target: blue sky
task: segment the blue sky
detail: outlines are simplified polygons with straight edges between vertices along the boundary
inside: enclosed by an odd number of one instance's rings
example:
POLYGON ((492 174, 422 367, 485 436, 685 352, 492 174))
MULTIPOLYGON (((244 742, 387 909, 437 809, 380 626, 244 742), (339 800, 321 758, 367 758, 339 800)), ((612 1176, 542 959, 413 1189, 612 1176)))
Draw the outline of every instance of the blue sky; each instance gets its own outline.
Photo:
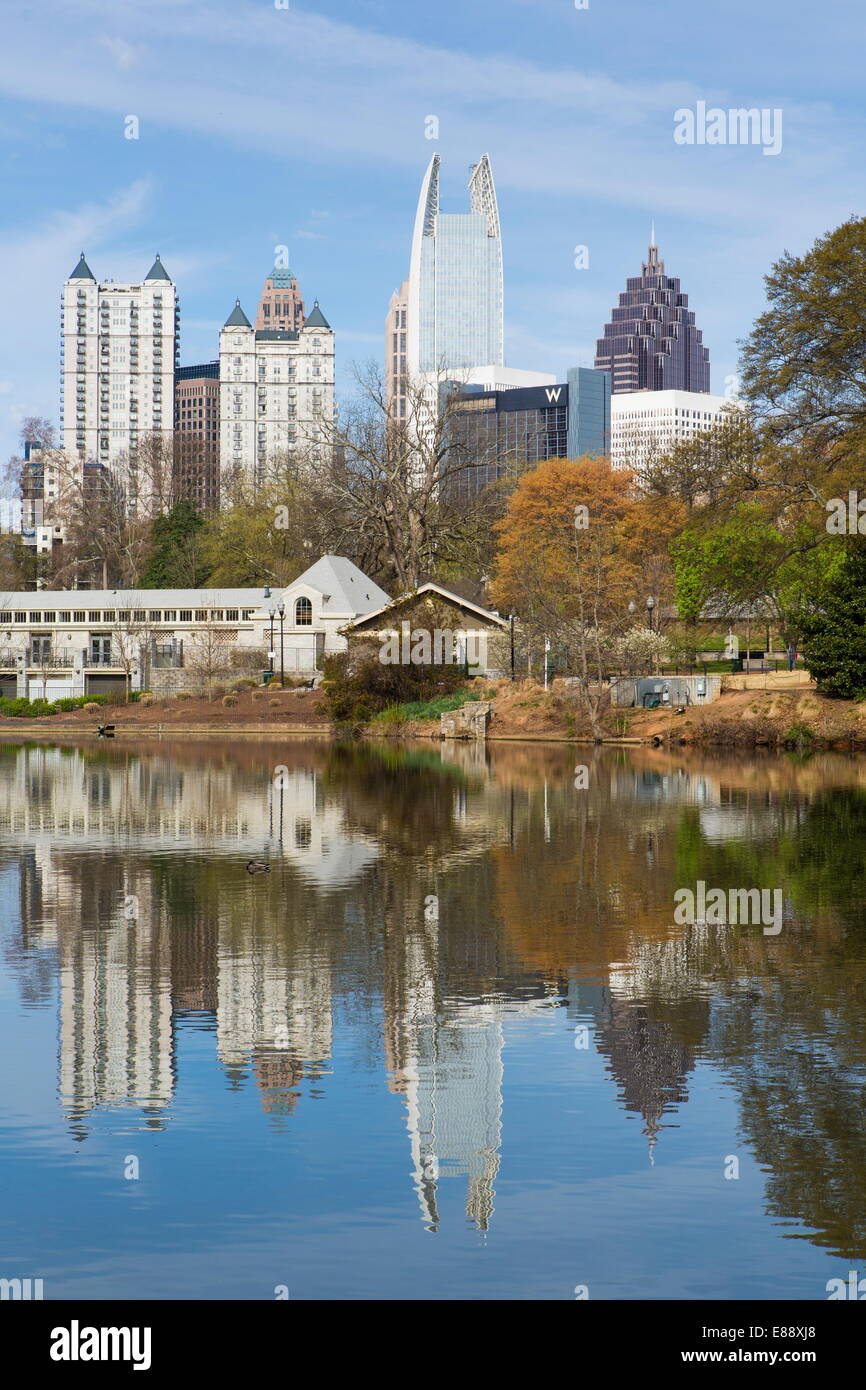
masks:
POLYGON ((680 275, 710 350, 714 391, 736 367, 737 345, 763 304, 762 275, 783 251, 802 252, 821 232, 862 211, 864 124, 860 96, 866 15, 858 0, 826 0, 818 9, 776 0, 731 0, 712 6, 679 0, 592 0, 585 11, 569 0, 351 0, 291 0, 287 10, 268 0, 76 0, 46 7, 29 0, 3 0, 0 54, 0 147, 4 192, 0 213, 3 294, 0 341, 0 461, 15 449, 20 418, 30 413, 59 416, 59 291, 83 247, 97 278, 141 278, 158 250, 181 295, 183 363, 215 358, 218 331, 237 295, 251 313, 277 244, 286 244, 308 306, 316 296, 337 333, 338 388, 349 391, 351 363, 382 355, 382 325, 389 295, 405 276, 420 178, 434 148, 443 157, 443 208, 464 210, 469 166, 485 151, 491 156, 503 225, 507 364, 562 374, 569 365, 592 363, 595 340, 627 275, 638 273, 652 217, 668 272, 680 275), (773 158, 753 146, 677 146, 672 113, 701 100, 711 105, 783 109, 783 150, 773 158), (138 141, 124 139, 124 118, 133 113, 141 121, 138 141), (589 246, 589 270, 573 267, 577 244, 589 246), (439 117, 439 141, 424 138, 428 115, 439 117))

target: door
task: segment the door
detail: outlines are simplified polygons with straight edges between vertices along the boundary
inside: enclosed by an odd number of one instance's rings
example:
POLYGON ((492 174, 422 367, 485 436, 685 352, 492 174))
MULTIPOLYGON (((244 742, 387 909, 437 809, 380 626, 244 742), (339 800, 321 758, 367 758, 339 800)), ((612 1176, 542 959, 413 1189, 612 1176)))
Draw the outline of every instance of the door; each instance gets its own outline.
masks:
POLYGON ((101 666, 111 665, 111 635, 97 635, 90 638, 90 665, 101 666))

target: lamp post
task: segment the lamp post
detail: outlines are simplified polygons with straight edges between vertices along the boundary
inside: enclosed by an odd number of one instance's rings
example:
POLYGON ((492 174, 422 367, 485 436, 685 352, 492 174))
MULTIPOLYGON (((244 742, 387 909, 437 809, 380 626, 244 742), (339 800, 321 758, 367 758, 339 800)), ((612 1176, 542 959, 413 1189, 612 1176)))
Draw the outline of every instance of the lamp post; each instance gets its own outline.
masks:
POLYGON ((646 607, 648 620, 648 624, 650 631, 654 631, 653 622, 653 617, 655 604, 655 600, 653 596, 649 596, 646 601, 646 607))
POLYGON ((269 655, 270 676, 273 677, 273 665, 275 657, 274 642, 274 624, 276 613, 276 608, 272 605, 269 609, 270 626, 269 655))
POLYGON ((281 688, 284 688, 284 623, 285 605, 282 599, 277 606, 280 622, 280 651, 281 669, 280 680, 281 688))

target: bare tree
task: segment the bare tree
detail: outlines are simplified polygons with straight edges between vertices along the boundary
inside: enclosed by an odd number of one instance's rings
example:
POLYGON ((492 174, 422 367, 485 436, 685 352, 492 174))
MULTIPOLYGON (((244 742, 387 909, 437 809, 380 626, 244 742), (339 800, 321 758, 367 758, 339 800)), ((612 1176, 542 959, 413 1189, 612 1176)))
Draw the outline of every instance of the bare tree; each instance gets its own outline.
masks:
POLYGON ((231 674, 239 633, 212 617, 215 599, 202 598, 202 604, 207 607, 208 619, 197 627, 184 644, 184 664, 206 690, 209 699, 213 699, 213 688, 216 682, 231 674))
POLYGON ((393 579, 401 591, 408 592, 437 569, 464 554, 467 534, 489 524, 490 497, 470 484, 475 469, 501 461, 494 446, 479 454, 465 436, 466 418, 444 372, 430 373, 405 385, 406 415, 395 419, 379 369, 372 364, 355 373, 359 396, 340 419, 320 422, 329 455, 328 510, 337 511, 365 550, 365 570, 393 579))
POLYGON ((137 599, 127 598, 114 609, 114 619, 110 627, 112 664, 117 664, 123 671, 125 683, 125 701, 129 702, 133 675, 136 669, 146 670, 148 660, 148 650, 153 634, 153 627, 148 617, 148 610, 136 607, 137 599))

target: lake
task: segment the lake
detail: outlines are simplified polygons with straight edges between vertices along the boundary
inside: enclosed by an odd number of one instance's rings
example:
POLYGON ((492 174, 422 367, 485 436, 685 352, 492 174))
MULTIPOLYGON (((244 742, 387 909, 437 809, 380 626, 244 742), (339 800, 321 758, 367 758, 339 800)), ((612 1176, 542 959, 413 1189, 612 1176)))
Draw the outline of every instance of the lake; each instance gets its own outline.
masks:
POLYGON ((0 1277, 43 1278, 46 1299, 575 1299, 827 1299, 827 1283, 866 1261, 866 868, 866 762, 838 755, 740 756, 534 744, 406 744, 188 741, 90 746, 0 745, 0 1166, 0 1277), (675 893, 696 885, 781 892, 780 924, 675 920, 675 893))

